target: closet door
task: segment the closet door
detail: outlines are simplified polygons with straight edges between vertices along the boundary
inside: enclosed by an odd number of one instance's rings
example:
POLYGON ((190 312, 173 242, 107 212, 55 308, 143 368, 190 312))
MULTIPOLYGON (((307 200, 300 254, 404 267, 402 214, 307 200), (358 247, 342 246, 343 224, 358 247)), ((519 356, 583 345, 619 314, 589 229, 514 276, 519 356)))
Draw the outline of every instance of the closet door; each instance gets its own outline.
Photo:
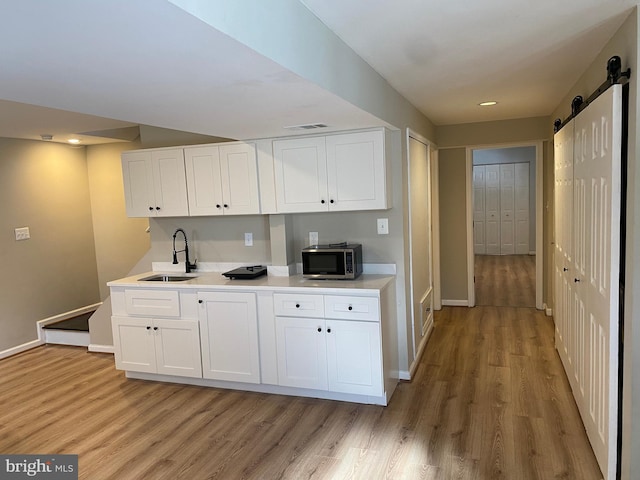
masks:
POLYGON ((504 255, 515 253, 515 169, 514 164, 499 164, 500 180, 500 253, 504 255))
POLYGON ((485 234, 486 254, 495 255, 500 254, 500 176, 499 165, 487 165, 485 168, 485 185, 486 221, 485 234))
POLYGON ((574 255, 576 294, 580 299, 580 313, 577 320, 580 324, 576 360, 584 370, 584 394, 578 403, 589 438, 602 471, 606 479, 615 479, 618 402, 619 293, 621 177, 622 86, 614 85, 591 104, 576 119, 576 135, 574 173, 574 211, 577 216, 574 225, 576 251, 574 255))
MULTIPOLYGON (((572 217, 573 203, 574 119, 554 136, 554 241, 555 245, 554 256, 554 305, 555 343, 566 372, 573 371, 573 350, 569 344, 571 337, 569 330, 571 318, 574 280, 572 276, 573 261, 572 254, 573 248, 572 241, 573 221, 572 217)), ((568 375, 574 388, 575 377, 568 375)))
POLYGON ((474 254, 486 254, 485 236, 486 218, 485 185, 485 166, 473 166, 473 214, 474 250, 474 254))
POLYGON ((556 340, 558 349, 588 436, 605 479, 614 480, 616 471, 618 412, 619 299, 621 179, 621 144, 622 138, 621 85, 614 85, 594 101, 576 117, 572 143, 570 125, 565 126, 555 137, 555 244, 556 340))
POLYGON ((514 166, 514 177, 515 189, 514 204, 515 226, 515 254, 529 254, 529 226, 530 216, 529 187, 529 163, 516 163, 514 166))

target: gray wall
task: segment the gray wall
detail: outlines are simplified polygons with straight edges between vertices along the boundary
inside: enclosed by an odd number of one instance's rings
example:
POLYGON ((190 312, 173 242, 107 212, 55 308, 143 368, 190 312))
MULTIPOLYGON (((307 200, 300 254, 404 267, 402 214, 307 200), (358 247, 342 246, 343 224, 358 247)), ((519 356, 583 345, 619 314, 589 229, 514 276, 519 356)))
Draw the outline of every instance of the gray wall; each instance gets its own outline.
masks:
POLYGON ((485 165, 511 163, 529 163, 529 251, 535 251, 536 226, 535 206, 536 196, 536 148, 532 146, 526 146, 524 147, 515 147, 491 149, 479 149, 473 150, 473 165, 485 165))
POLYGON ((441 252, 440 259, 441 295, 443 301, 468 301, 467 270, 467 244, 466 237, 467 233, 466 204, 466 151, 463 147, 462 148, 439 150, 439 185, 440 248, 441 252))
POLYGON ((37 339, 36 321, 99 302, 99 293, 85 148, 35 141, 0 138, 0 203, 3 207, 0 217, 0 256, 4 274, 0 279, 0 352, 37 339), (15 241, 14 228, 26 226, 30 228, 31 240, 15 241))

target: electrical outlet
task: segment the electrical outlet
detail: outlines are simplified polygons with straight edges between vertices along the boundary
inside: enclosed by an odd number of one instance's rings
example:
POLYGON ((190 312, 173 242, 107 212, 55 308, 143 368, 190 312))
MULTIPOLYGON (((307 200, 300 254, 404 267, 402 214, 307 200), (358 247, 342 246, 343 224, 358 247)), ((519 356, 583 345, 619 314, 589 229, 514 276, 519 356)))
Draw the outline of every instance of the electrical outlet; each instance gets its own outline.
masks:
POLYGON ((318 245, 319 241, 318 232, 309 232, 309 245, 318 245))
POLYGON ((245 242, 245 246, 253 246, 253 237, 252 233, 245 233, 244 236, 245 242))
POLYGON ((20 241, 30 239, 30 232, 29 227, 20 227, 22 228, 17 228, 14 230, 15 234, 15 239, 16 241, 20 241))
POLYGON ((389 234, 388 218, 380 218, 378 219, 377 220, 377 233, 381 235, 388 234, 389 234))

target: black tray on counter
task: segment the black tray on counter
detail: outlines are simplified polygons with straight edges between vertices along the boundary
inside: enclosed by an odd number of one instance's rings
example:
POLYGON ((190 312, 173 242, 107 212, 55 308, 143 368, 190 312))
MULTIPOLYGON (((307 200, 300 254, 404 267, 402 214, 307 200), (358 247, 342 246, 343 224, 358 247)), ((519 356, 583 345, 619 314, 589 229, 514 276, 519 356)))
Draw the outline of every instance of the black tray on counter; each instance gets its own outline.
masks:
POLYGON ((263 276, 267 274, 267 266, 256 265, 258 266, 241 267, 223 273, 222 275, 231 279, 252 279, 257 278, 263 276))

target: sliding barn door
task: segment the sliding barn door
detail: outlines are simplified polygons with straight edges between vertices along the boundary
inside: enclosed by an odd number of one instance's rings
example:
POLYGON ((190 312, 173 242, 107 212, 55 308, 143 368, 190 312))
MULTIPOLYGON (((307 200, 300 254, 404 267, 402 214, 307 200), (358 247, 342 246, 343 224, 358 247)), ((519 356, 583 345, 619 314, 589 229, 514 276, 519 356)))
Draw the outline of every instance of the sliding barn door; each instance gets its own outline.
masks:
MULTIPOLYGON (((568 323, 557 349, 567 351, 563 360, 588 436, 605 479, 615 479, 616 462, 618 403, 618 317, 619 297, 618 292, 620 252, 621 163, 621 134, 622 128, 621 99, 621 85, 614 85, 591 104, 575 118, 573 177, 573 203, 571 209, 561 203, 556 206, 556 215, 565 215, 564 220, 573 226, 573 240, 567 269, 559 279, 562 291, 564 281, 573 285, 566 289, 568 298, 562 296, 559 314, 569 313, 559 324, 568 323), (572 219, 565 218, 571 212, 572 219), (568 305, 561 304, 566 300, 568 305)), ((562 227, 557 223, 556 240, 562 236, 562 227)))
MULTIPOLYGON (((555 233, 554 266, 554 306, 555 336, 556 346, 566 371, 571 373, 574 369, 573 359, 574 347, 568 343, 575 337, 570 332, 574 282, 572 277, 573 261, 572 253, 573 249, 573 184, 574 140, 574 120, 572 120, 554 136, 554 229, 555 233)), ((567 374, 574 390, 579 387, 575 382, 575 376, 567 374)))

